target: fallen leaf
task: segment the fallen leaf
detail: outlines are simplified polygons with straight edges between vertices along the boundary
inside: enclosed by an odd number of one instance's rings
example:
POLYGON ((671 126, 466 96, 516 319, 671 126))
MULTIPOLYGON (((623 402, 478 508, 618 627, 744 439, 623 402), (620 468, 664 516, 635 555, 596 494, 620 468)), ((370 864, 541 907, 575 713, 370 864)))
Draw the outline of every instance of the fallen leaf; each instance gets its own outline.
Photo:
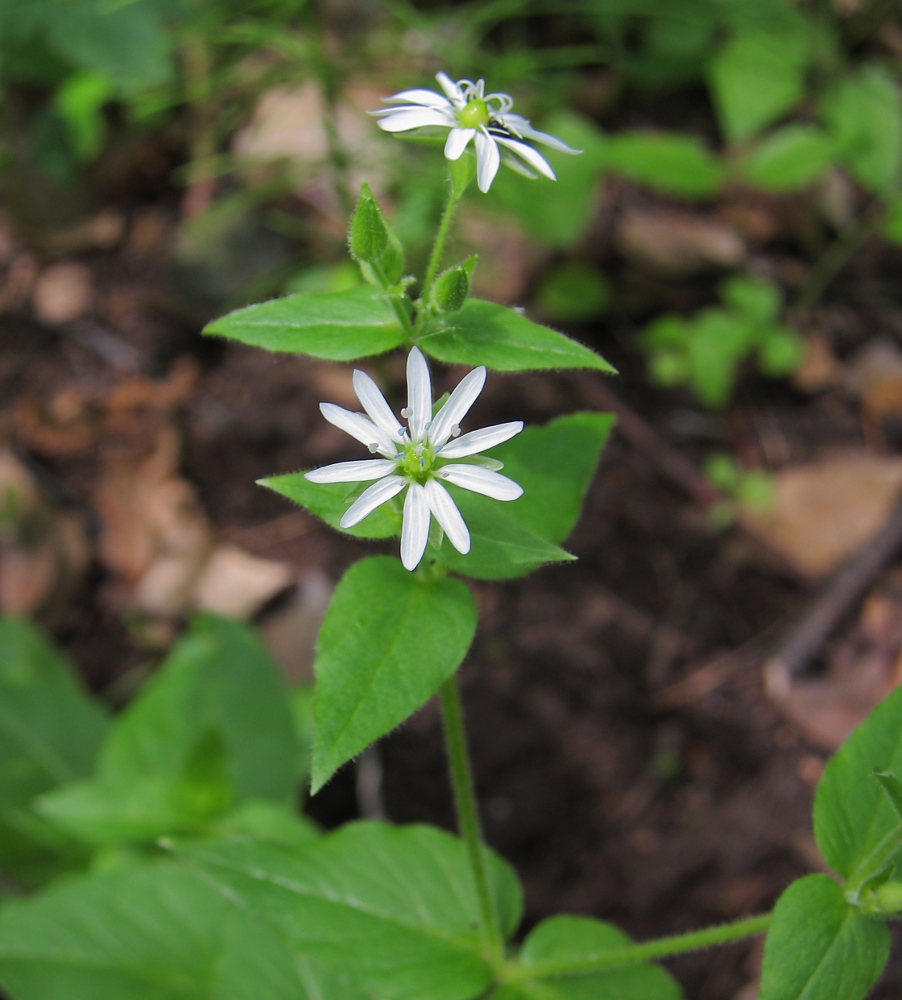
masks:
POLYGON ((818 576, 830 573, 865 544, 882 528, 902 490, 902 459, 873 457, 857 452, 848 452, 809 465, 785 469, 773 474, 773 504, 765 511, 747 511, 744 517, 772 546, 805 575, 818 576))
POLYGON ((881 338, 870 342, 852 357, 844 379, 844 386, 850 394, 859 399, 866 415, 877 422, 886 416, 902 414, 902 352, 892 339, 881 338))
POLYGON ((46 267, 38 277, 32 293, 32 301, 35 314, 40 321, 53 325, 68 323, 87 313, 91 308, 93 300, 93 280, 90 270, 84 265, 74 262, 63 262, 46 267))
POLYGON ((620 213, 616 220, 613 239, 618 250, 623 256, 640 265, 671 276, 685 276, 720 269, 730 269, 738 266, 746 258, 745 242, 734 228, 719 220, 672 209, 630 209, 620 213))
POLYGON ((243 619, 250 617, 262 606, 293 583, 294 575, 290 567, 285 564, 253 556, 228 543, 221 543, 211 553, 202 570, 194 590, 194 603, 198 609, 243 619))

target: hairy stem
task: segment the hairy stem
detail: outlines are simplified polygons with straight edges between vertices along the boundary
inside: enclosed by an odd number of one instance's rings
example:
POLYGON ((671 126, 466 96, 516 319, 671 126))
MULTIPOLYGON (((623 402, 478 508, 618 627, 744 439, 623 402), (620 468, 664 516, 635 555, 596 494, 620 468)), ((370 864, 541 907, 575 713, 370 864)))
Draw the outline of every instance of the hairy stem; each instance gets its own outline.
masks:
POLYGON ((530 965, 510 965, 505 975, 505 982, 519 982, 538 979, 586 974, 616 967, 640 963, 725 943, 757 935, 766 931, 771 921, 771 914, 764 914, 730 923, 608 950, 578 960, 541 963, 530 965))
POLYGON ((456 207, 459 199, 452 189, 445 207, 429 260, 424 280, 421 298, 425 302, 428 298, 437 274, 445 244, 456 207))
POLYGON ((456 676, 452 676, 439 690, 447 756, 460 833, 464 841, 479 903, 484 943, 491 958, 499 964, 503 957, 503 941, 490 886, 466 741, 460 696, 456 676))

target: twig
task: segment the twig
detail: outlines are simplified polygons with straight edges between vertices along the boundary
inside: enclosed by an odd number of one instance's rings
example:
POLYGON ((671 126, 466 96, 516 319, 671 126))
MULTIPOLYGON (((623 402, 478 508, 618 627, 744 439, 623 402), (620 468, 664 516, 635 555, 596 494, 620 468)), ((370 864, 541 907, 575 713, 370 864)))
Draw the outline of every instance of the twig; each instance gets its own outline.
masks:
POLYGON ((768 692, 775 700, 782 700, 788 693, 793 675, 800 674, 817 654, 840 621, 855 607, 865 590, 902 545, 902 502, 899 502, 878 534, 845 563, 828 583, 798 624, 791 631, 775 654, 765 663, 765 681, 768 692))

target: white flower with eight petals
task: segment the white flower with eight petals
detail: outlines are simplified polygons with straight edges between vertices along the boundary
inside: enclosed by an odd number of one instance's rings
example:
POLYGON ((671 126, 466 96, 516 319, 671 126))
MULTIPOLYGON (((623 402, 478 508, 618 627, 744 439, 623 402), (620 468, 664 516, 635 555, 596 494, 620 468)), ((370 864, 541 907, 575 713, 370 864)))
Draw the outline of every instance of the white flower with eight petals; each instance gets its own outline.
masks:
POLYGON ((433 418, 432 384, 426 360, 420 350, 414 346, 407 360, 408 407, 400 412, 408 422, 406 431, 399 423, 375 382, 362 371, 354 370, 353 386, 366 415, 350 411, 331 403, 319 404, 324 417, 382 457, 368 460, 337 463, 306 473, 306 479, 316 483, 345 483, 375 480, 351 505, 340 520, 341 528, 353 527, 379 506, 405 491, 401 539, 401 559, 405 569, 414 570, 424 555, 433 515, 455 549, 465 555, 470 549, 470 533, 455 503, 441 481, 502 501, 515 500, 524 493, 520 485, 486 466, 457 461, 507 441, 523 429, 523 421, 515 421, 483 428, 460 436, 460 422, 482 390, 486 376, 485 366, 477 367, 462 380, 433 418))
POLYGON ((448 160, 457 160, 473 139, 477 158, 477 182, 482 193, 488 191, 502 161, 511 168, 531 178, 541 174, 552 180, 556 179, 551 167, 542 155, 522 140, 532 140, 569 154, 580 153, 554 136, 534 129, 525 117, 511 112, 513 101, 509 95, 501 93, 484 94, 484 79, 474 82, 464 79, 454 82, 442 71, 436 77, 445 95, 424 89, 406 90, 382 100, 395 106, 370 113, 379 117, 378 127, 391 133, 410 132, 422 136, 441 134, 441 130, 450 129, 443 152, 448 160))

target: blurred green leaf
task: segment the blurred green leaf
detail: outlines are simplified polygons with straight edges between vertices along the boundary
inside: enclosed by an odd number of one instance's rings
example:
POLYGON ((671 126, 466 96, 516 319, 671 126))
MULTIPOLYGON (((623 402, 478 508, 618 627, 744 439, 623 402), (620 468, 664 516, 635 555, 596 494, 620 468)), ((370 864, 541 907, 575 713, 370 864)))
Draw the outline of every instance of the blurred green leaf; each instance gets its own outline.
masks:
POLYGON ((739 165, 739 173, 742 179, 753 185, 775 191, 794 191, 802 189, 820 178, 832 164, 836 154, 835 144, 831 137, 818 127, 811 125, 787 125, 767 135, 753 148, 748 152, 739 165))
POLYGON ((691 198, 708 198, 717 194, 723 181, 725 172, 722 164, 701 141, 691 136, 678 133, 634 132, 626 131, 610 139, 607 160, 609 168, 639 183, 645 184, 661 192, 691 198))
POLYGON ((875 193, 884 194, 891 185, 898 181, 902 164, 902 99, 898 84, 891 74, 878 64, 869 64, 861 68, 857 73, 842 80, 826 95, 822 104, 822 115, 836 143, 839 157, 855 179, 875 193))
POLYGON ((536 294, 535 305, 542 315, 554 321, 567 322, 578 322, 592 319, 605 311, 612 295, 610 282, 597 268, 577 263, 564 263, 556 266, 544 274, 536 294))

